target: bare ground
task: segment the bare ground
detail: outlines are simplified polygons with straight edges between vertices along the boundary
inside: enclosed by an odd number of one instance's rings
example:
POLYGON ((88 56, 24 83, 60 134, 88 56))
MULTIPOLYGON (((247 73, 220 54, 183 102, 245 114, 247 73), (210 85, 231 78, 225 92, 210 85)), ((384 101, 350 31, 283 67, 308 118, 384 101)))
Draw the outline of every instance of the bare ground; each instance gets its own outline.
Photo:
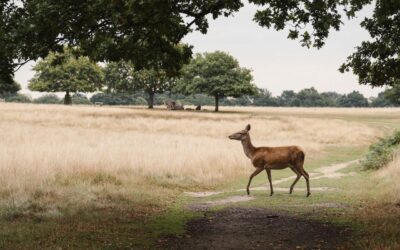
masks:
MULTIPOLYGON (((303 215, 301 217, 281 212, 260 208, 231 207, 215 212, 208 211, 212 206, 231 203, 244 202, 255 198, 251 196, 232 196, 215 201, 196 202, 189 204, 188 209, 205 212, 203 217, 189 221, 186 225, 186 234, 182 236, 171 235, 158 241, 157 247, 161 249, 272 249, 345 249, 354 248, 351 243, 351 231, 347 228, 314 220, 303 215)), ((316 169, 317 173, 310 173, 313 179, 328 178, 341 178, 347 174, 337 172, 358 161, 344 162, 316 169)), ((190 196, 199 198, 224 193, 220 191, 212 192, 186 193, 190 196)), ((342 204, 324 204, 309 204, 322 209, 326 207, 337 207, 342 204)), ((274 184, 285 182, 293 178, 293 176, 274 181, 274 184)), ((329 189, 322 187, 314 187, 320 191, 330 191, 329 189)), ((267 187, 261 186, 252 189, 264 189, 267 187)))
POLYGON ((176 236, 170 236, 159 240, 157 248, 162 249, 268 249, 346 249, 351 248, 350 238, 351 234, 349 229, 321 222, 317 222, 307 218, 300 218, 283 213, 259 208, 237 208, 227 208, 217 212, 205 212, 203 217, 188 222, 186 226, 186 234, 180 237, 176 236))

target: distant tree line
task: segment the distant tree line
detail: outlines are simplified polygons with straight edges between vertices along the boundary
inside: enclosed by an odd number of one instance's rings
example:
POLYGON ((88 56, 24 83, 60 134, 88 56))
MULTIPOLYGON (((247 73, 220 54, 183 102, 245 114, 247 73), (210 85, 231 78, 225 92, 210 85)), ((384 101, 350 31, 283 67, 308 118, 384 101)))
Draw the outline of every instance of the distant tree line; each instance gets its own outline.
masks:
MULTIPOLYGON (((292 90, 284 90, 280 96, 274 96, 266 89, 259 89, 256 95, 245 95, 237 98, 231 97, 223 97, 220 101, 220 106, 259 106, 282 107, 399 107, 400 103, 399 94, 393 96, 393 88, 379 93, 377 97, 371 97, 368 99, 356 90, 348 94, 340 94, 336 92, 323 92, 319 93, 313 86, 296 92, 292 90)), ((143 91, 138 91, 134 93, 106 93, 100 92, 93 95, 89 98, 85 95, 81 93, 76 93, 71 96, 71 103, 77 105, 82 104, 89 105, 97 103, 102 103, 105 105, 139 105, 146 106, 149 102, 147 93, 143 91)), ((179 103, 185 105, 203 105, 212 106, 216 103, 214 97, 204 94, 196 94, 186 95, 165 91, 154 96, 153 105, 163 105, 166 100, 175 100, 179 103)), ((25 95, 21 94, 14 94, 5 96, 7 102, 35 103, 40 104, 63 104, 65 101, 54 94, 46 94, 36 99, 32 99, 25 95)))
POLYGON ((184 105, 215 105, 215 111, 219 111, 219 105, 228 106, 273 106, 296 107, 391 107, 400 105, 400 85, 396 85, 380 93, 377 97, 368 99, 358 92, 354 91, 348 94, 341 94, 334 92, 325 92, 319 93, 314 87, 302 89, 298 92, 291 90, 284 90, 280 96, 274 96, 266 89, 258 89, 253 82, 251 70, 241 67, 236 59, 227 53, 219 51, 211 53, 197 54, 189 63, 184 65, 178 74, 172 76, 166 71, 157 67, 145 69, 138 69, 130 62, 121 61, 108 63, 103 67, 92 61, 87 57, 79 56, 76 48, 65 47, 63 52, 52 52, 34 66, 35 74, 28 84, 29 90, 44 92, 65 92, 64 100, 53 94, 47 94, 39 98, 32 100, 26 96, 14 93, 20 89, 16 82, 13 88, 1 90, 0 94, 9 102, 27 102, 53 104, 85 104, 102 103, 106 105, 147 105, 150 109, 155 105, 163 104, 165 100, 174 100, 184 105), (83 93, 98 92, 89 99, 83 93))

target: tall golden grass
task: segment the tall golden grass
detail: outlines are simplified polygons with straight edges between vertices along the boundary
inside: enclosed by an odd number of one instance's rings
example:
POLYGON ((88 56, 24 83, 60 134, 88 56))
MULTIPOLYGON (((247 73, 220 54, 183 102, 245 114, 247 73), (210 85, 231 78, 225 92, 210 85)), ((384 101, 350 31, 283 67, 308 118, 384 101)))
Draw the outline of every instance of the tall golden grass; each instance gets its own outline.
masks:
POLYGON ((379 170, 376 174, 377 177, 379 182, 384 182, 380 184, 384 187, 385 197, 388 199, 392 202, 400 204, 400 150, 398 150, 394 155, 393 160, 385 167, 379 170))
POLYGON ((46 105, 0 104, 0 207, 4 213, 11 210, 58 215, 64 206, 102 206, 116 200, 121 201, 132 198, 136 200, 146 199, 148 193, 168 194, 173 189, 190 189, 211 187, 251 172, 251 167, 242 150, 240 143, 228 140, 227 135, 242 129, 249 122, 252 126, 251 136, 255 145, 277 146, 282 145, 300 145, 305 151, 308 159, 315 158, 329 146, 359 146, 368 144, 383 133, 379 130, 359 122, 350 122, 333 117, 325 118, 323 114, 366 114, 366 110, 342 109, 230 108, 228 113, 189 112, 185 111, 147 110, 142 108, 82 107, 70 107, 46 105), (320 116, 304 118, 300 116, 311 112, 320 116))

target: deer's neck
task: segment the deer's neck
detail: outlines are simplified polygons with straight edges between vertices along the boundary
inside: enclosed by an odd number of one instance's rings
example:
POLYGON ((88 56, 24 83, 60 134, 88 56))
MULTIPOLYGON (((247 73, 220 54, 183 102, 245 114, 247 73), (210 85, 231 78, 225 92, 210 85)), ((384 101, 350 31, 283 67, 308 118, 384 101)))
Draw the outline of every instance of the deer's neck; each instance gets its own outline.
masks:
POLYGON ((256 149, 252 144, 250 136, 247 137, 247 138, 241 141, 243 146, 244 152, 247 157, 251 159, 254 154, 256 149))

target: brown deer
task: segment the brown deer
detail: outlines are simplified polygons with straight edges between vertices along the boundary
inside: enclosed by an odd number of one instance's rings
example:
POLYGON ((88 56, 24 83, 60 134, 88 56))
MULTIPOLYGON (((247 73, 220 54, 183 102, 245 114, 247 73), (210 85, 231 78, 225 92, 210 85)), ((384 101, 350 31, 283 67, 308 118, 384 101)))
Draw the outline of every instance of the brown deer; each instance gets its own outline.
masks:
POLYGON ((298 146, 274 147, 254 147, 252 144, 249 133, 251 127, 249 123, 245 129, 233 134, 229 136, 229 139, 236 140, 240 140, 242 143, 245 155, 249 158, 256 169, 250 176, 246 191, 249 196, 250 193, 249 188, 253 178, 265 169, 267 173, 270 186, 270 195, 272 196, 274 192, 271 180, 271 169, 283 169, 290 167, 291 169, 297 176, 290 188, 290 194, 291 194, 295 185, 302 176, 305 178, 307 186, 307 197, 310 195, 309 176, 303 167, 305 156, 304 152, 298 146))

